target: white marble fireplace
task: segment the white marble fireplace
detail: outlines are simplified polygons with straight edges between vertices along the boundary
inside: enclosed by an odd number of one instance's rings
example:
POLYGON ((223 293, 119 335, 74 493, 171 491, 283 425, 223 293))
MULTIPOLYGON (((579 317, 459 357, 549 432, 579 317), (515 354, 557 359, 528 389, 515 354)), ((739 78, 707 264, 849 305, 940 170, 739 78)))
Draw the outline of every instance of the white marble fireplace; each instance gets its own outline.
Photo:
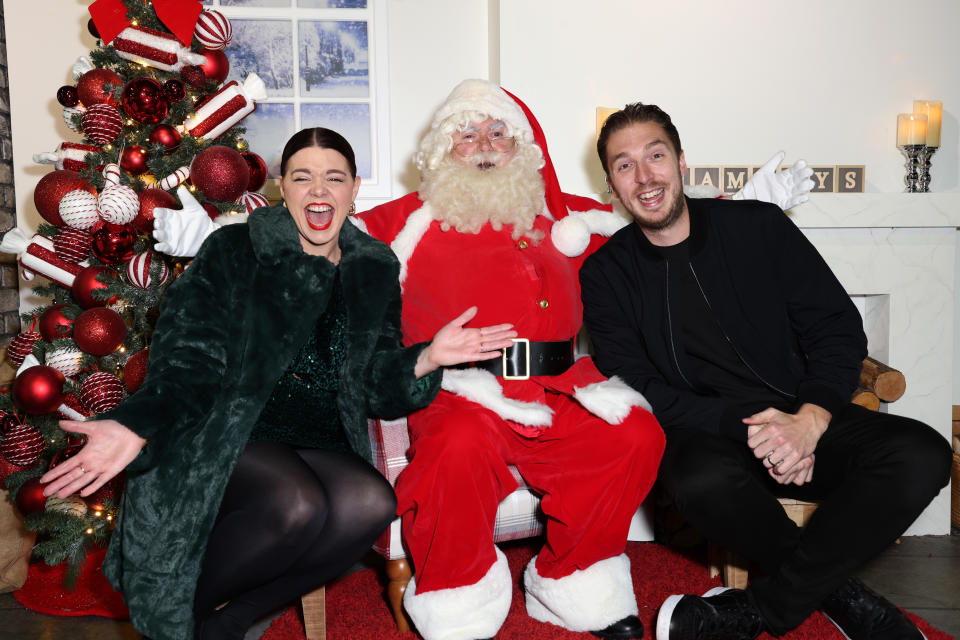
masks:
MULTIPOLYGON (((813 194, 810 201, 789 214, 818 249, 863 313, 870 355, 904 372, 908 384, 904 396, 886 408, 892 413, 912 417, 929 424, 949 440, 953 389, 955 295, 957 291, 957 244, 960 221, 960 194, 813 194)), ((950 533, 950 488, 944 490, 906 533, 912 535, 950 533)))

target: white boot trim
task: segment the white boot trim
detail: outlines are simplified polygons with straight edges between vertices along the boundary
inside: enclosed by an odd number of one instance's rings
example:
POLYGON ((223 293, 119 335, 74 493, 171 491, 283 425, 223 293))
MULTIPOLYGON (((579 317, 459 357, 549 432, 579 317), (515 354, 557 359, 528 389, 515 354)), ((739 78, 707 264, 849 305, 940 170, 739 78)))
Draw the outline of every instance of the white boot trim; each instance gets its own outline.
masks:
POLYGON ((424 640, 473 640, 479 638, 493 638, 506 620, 512 598, 512 582, 505 554, 495 547, 497 558, 483 578, 471 585, 417 594, 415 578, 411 579, 404 594, 403 604, 424 640))
POLYGON ((536 555, 529 563, 524 574, 524 583, 527 613, 535 619, 554 624, 574 632, 583 632, 600 630, 630 615, 638 615, 638 608, 633 588, 629 558, 624 554, 593 563, 590 567, 558 579, 540 577, 536 569, 536 555))

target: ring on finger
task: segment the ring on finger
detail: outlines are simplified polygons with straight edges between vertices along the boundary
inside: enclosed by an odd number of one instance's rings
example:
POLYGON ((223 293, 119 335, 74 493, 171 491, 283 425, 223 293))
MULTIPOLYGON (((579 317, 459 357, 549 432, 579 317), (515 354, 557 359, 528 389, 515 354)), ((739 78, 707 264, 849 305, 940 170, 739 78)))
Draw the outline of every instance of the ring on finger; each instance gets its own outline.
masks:
POLYGON ((80 465, 79 468, 81 472, 81 474, 84 474, 85 472, 84 466, 80 465))

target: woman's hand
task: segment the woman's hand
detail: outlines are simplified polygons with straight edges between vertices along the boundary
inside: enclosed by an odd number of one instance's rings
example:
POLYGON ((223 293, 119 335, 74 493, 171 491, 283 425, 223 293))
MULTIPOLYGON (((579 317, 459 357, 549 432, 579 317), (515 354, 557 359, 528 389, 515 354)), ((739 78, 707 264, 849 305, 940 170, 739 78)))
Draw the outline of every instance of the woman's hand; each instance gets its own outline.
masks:
POLYGON ((44 490, 44 496, 56 495, 62 499, 80 490, 80 496, 89 496, 114 477, 135 459, 147 441, 123 425, 113 420, 98 420, 85 422, 62 420, 59 425, 66 431, 87 435, 87 442, 77 454, 50 470, 40 479, 42 483, 50 483, 44 490))
POLYGON ((512 346, 512 338, 517 336, 512 324, 503 324, 474 329, 463 326, 477 315, 477 306, 472 306, 438 331, 429 346, 420 353, 415 368, 415 374, 418 379, 440 367, 492 359, 501 356, 500 349, 512 346))

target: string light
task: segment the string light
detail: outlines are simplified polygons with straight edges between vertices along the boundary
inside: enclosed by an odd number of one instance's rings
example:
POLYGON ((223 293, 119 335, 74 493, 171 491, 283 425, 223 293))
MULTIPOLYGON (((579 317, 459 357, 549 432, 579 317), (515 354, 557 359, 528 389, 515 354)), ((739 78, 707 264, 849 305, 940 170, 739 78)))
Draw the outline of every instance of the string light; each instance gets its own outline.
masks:
POLYGON ((85 533, 88 535, 89 535, 93 534, 94 530, 92 528, 88 528, 85 533))

